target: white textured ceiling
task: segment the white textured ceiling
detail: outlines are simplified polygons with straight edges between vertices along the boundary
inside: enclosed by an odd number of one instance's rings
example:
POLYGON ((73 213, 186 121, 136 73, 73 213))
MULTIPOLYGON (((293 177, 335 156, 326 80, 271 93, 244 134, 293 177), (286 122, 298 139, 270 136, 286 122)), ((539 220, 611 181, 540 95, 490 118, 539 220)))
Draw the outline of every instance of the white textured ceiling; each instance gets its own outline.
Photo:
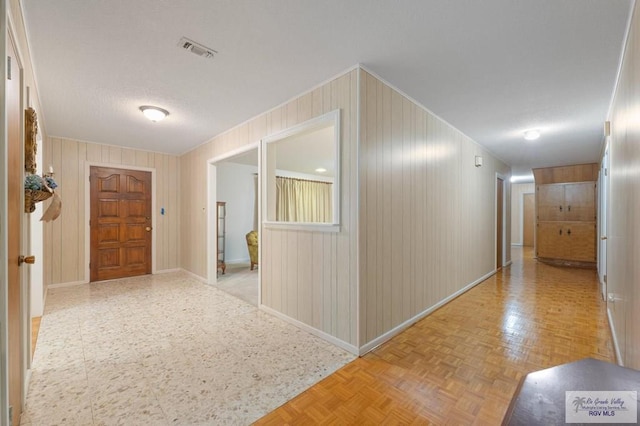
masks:
POLYGON ((176 154, 182 154, 216 135, 315 86, 360 63, 505 160, 517 174, 534 167, 597 161, 602 144, 602 127, 612 95, 632 0, 213 0, 120 0, 98 1, 60 0, 21 0, 42 104, 41 119, 49 135, 176 154), (179 50, 177 44, 183 35, 218 51, 213 61, 179 50), (163 122, 149 123, 138 110, 139 105, 158 105, 172 114, 163 122), (521 132, 530 127, 540 128, 543 136, 536 142, 524 142, 521 132))

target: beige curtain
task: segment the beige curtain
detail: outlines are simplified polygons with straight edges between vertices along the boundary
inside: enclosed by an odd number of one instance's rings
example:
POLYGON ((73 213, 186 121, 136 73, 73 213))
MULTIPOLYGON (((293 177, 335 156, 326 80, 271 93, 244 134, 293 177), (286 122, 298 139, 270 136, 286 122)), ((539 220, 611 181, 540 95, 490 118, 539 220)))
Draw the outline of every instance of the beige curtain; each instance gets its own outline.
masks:
POLYGON ((276 220, 288 222, 311 222, 332 223, 332 183, 281 177, 276 177, 276 220))

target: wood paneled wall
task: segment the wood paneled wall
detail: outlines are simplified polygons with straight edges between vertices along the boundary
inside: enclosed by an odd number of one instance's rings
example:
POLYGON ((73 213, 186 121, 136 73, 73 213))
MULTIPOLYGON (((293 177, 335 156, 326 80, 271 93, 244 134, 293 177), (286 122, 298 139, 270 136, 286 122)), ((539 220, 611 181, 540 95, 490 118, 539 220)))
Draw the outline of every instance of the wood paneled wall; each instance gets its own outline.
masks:
POLYGON ((522 200, 522 195, 528 193, 535 194, 535 183, 513 183, 511 187, 511 240, 513 245, 522 245, 522 227, 523 223, 522 200))
POLYGON ((207 277, 207 236, 205 232, 207 220, 207 160, 257 142, 267 136, 338 108, 341 110, 341 227, 338 233, 285 230, 260 227, 262 260, 260 266, 263 305, 336 338, 354 347, 357 345, 356 321, 357 303, 357 246, 356 242, 357 210, 357 70, 353 70, 275 109, 261 115, 217 137, 181 157, 182 205, 182 267, 203 278, 207 277))
POLYGON ((571 165, 554 167, 540 168, 533 169, 533 173, 535 178, 536 185, 559 183, 584 182, 589 181, 598 181, 599 164, 595 163, 589 163, 587 164, 571 165))
MULTIPOLYGON (((361 71, 361 129, 359 158, 360 200, 359 270, 360 274, 360 345, 364 345, 415 317, 494 270, 496 266, 496 172, 504 175, 507 198, 504 218, 510 218, 509 181, 510 169, 480 146, 452 127, 365 71, 361 71), (483 156, 484 166, 475 168, 475 155, 483 156)), ((510 226, 507 219, 505 251, 510 247, 510 226)))
POLYGON ((628 367, 640 369, 640 264, 638 260, 640 256, 640 145, 640 131, 638 109, 640 102, 640 73, 640 8, 636 5, 632 20, 621 71, 610 117, 612 131, 610 141, 610 188, 608 224, 607 280, 609 299, 608 306, 614 331, 614 339, 617 343, 621 357, 619 361, 628 367))
MULTIPOLYGON (((85 255, 85 174, 87 162, 107 164, 124 168, 128 166, 146 167, 155 169, 156 174, 155 193, 156 198, 155 225, 155 235, 156 271, 180 268, 180 249, 179 168, 179 160, 176 156, 57 138, 46 138, 44 144, 44 170, 48 170, 50 164, 54 167, 55 179, 59 186, 56 190, 61 197, 63 204, 62 214, 58 219, 44 225, 44 284, 73 283, 85 281, 85 274, 89 260, 85 255), (165 207, 165 215, 160 215, 160 207, 165 207)), ((49 201, 45 201, 45 209, 48 205, 49 201)))

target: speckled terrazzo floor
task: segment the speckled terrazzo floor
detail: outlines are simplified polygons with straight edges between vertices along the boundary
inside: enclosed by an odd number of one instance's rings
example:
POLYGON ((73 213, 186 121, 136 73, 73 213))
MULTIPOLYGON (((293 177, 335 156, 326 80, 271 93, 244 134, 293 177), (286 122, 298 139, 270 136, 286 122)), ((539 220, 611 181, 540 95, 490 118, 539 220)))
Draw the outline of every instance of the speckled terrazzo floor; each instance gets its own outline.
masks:
POLYGON ((355 358, 347 352, 259 310, 254 306, 214 287, 202 284, 185 273, 171 273, 49 290, 34 357, 32 375, 22 425, 189 425, 248 424, 274 409, 355 358))

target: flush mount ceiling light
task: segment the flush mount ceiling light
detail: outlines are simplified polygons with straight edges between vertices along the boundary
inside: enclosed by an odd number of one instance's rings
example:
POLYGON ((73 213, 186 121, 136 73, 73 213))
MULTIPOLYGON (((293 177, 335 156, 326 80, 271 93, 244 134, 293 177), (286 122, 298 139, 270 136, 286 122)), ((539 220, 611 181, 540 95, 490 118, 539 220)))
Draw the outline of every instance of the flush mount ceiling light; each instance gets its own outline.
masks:
POLYGON ((323 173, 327 172, 327 169, 321 167, 314 170, 319 173, 323 173))
POLYGON ((214 55, 218 53, 217 51, 194 41, 183 36, 178 43, 178 47, 197 55, 206 58, 214 59, 214 55))
POLYGON ((524 132, 524 139, 530 141, 538 139, 540 136, 540 131, 536 129, 531 129, 524 132))
POLYGON ((151 121, 156 122, 163 120, 170 113, 166 110, 158 107, 152 106, 142 106, 139 108, 145 116, 151 121))

